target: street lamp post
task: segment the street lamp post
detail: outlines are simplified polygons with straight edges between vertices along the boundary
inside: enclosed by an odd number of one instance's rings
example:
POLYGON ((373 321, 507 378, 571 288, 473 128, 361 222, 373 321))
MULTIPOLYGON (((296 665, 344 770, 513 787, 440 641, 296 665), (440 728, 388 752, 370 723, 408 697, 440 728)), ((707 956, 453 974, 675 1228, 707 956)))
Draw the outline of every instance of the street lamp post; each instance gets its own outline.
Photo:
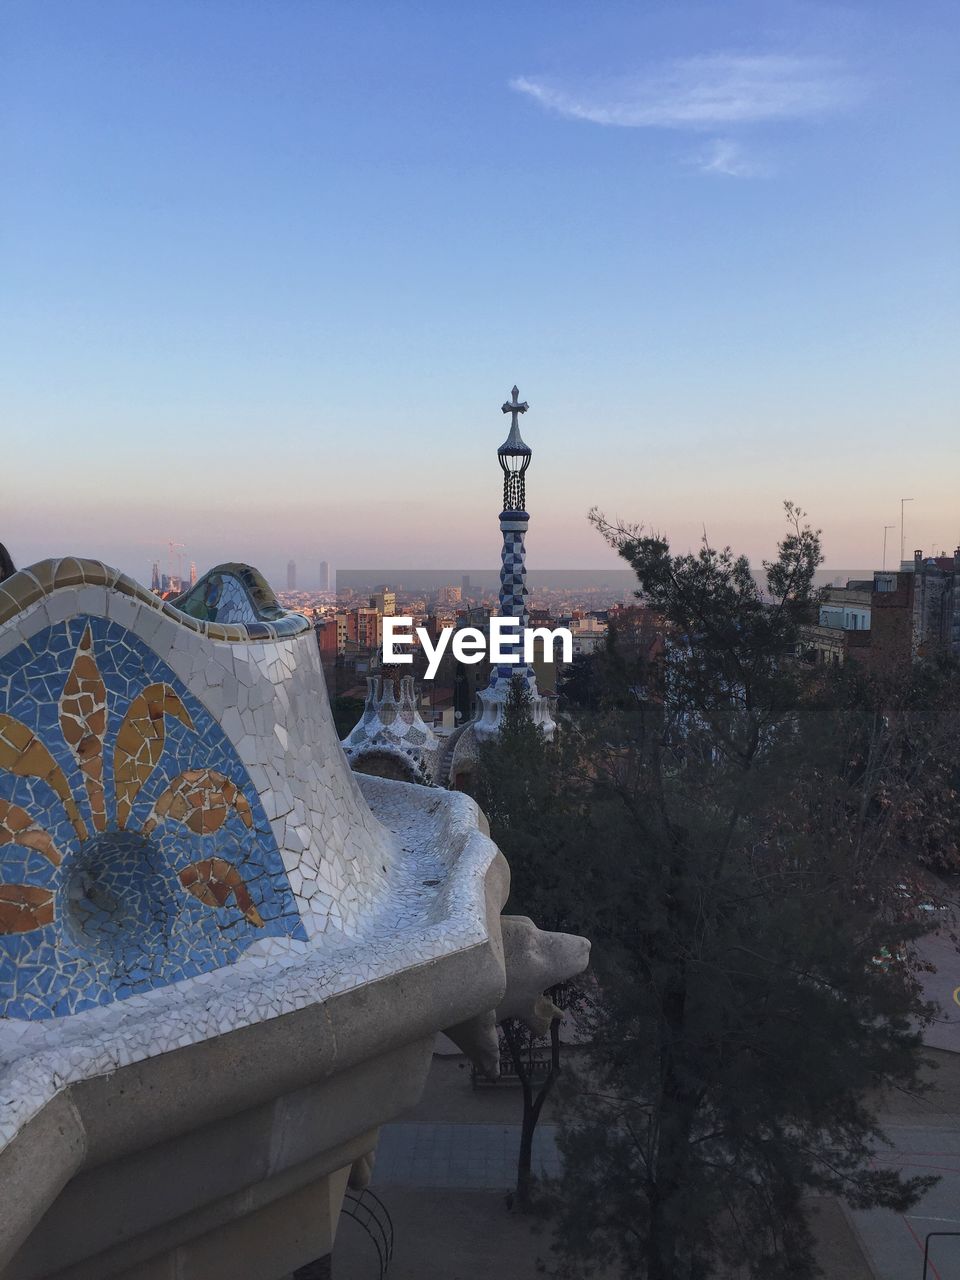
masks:
POLYGON ((902 565, 905 555, 904 526, 904 509, 905 503, 915 500, 911 497, 907 498, 901 498, 901 548, 901 553, 900 560, 902 565))

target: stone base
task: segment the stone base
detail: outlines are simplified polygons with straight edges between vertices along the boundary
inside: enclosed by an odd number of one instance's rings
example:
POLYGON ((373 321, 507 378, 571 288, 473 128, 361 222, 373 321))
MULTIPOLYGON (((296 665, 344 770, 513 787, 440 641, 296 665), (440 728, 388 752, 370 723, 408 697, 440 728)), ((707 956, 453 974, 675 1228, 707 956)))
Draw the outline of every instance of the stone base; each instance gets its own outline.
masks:
MULTIPOLYGON (((379 1126, 418 1101, 431 1060, 432 1034, 255 1108, 85 1170, 66 1187, 22 1249, 0 1273, 3 1280, 278 1280, 332 1252, 338 1216, 352 1165, 376 1147, 379 1126)), ((254 1075, 254 1061, 243 1056, 236 1064, 248 1080, 254 1075)), ((217 1073, 193 1064, 208 1086, 217 1073)), ((166 1075, 175 1079, 178 1065, 171 1054, 166 1075)), ((366 1021, 376 1015, 367 1004, 366 1021)), ((194 1051, 202 1059, 206 1045, 194 1051)))
MULTIPOLYGON (((119 1274, 116 1280, 283 1280, 304 1257, 314 1254, 315 1260, 292 1271, 295 1280, 328 1280, 331 1274, 331 1258, 337 1222, 349 1171, 346 1167, 268 1205, 257 1212, 192 1241, 170 1253, 119 1274)), ((60 1274, 64 1280, 75 1275, 94 1276, 95 1272, 73 1270, 60 1274)))

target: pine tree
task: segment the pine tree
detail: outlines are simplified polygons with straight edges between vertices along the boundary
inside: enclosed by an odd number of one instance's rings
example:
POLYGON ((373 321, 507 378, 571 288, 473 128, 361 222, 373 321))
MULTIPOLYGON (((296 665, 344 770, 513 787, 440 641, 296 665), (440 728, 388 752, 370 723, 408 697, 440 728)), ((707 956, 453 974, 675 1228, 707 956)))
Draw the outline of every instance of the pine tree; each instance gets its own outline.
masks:
POLYGON ((506 912, 532 916, 543 929, 578 932, 579 890, 575 871, 578 831, 576 823, 578 798, 567 782, 576 760, 576 736, 573 730, 559 733, 554 742, 547 742, 540 727, 532 721, 529 690, 522 679, 513 679, 505 706, 500 735, 480 745, 479 766, 473 785, 474 795, 490 822, 491 836, 506 855, 511 867, 511 892, 506 912))
POLYGON ((903 850, 888 814, 908 791, 894 753, 884 750, 885 716, 853 691, 845 675, 811 670, 794 660, 799 622, 810 615, 821 540, 789 505, 790 530, 760 589, 745 559, 704 544, 697 554, 673 556, 666 540, 595 517, 596 524, 636 571, 643 601, 663 622, 666 651, 656 682, 642 656, 613 637, 597 666, 605 687, 600 713, 579 723, 580 766, 566 778, 577 828, 567 845, 579 862, 599 996, 593 1010, 594 1047, 589 1067, 571 1093, 561 1143, 565 1164, 557 1238, 568 1274, 589 1275, 598 1262, 613 1262, 630 1280, 694 1280, 723 1275, 800 1279, 815 1274, 803 1198, 832 1193, 857 1206, 908 1207, 929 1182, 872 1167, 870 1153, 883 1136, 867 1097, 878 1084, 918 1089, 919 1025, 929 1015, 909 963, 879 963, 884 956, 903 956, 924 926, 905 913, 896 888, 903 850))
MULTIPOLYGON (((512 680, 498 738, 482 744, 474 792, 490 823, 491 835, 505 853, 511 866, 511 892, 506 912, 532 916, 542 928, 577 932, 576 919, 579 903, 579 886, 572 869, 576 864, 569 838, 578 831, 565 784, 569 746, 562 737, 554 744, 549 743, 531 717, 529 689, 520 678, 512 680)), ((555 1018, 545 1039, 514 1019, 506 1019, 501 1030, 501 1044, 508 1052, 521 1087, 522 1109, 516 1192, 516 1206, 525 1212, 533 1208, 535 1187, 532 1166, 533 1139, 540 1115, 562 1071, 559 1020, 555 1018), (536 1076, 531 1063, 548 1062, 545 1074, 536 1076)), ((575 1002, 574 992, 555 989, 551 994, 564 1009, 575 1002)))

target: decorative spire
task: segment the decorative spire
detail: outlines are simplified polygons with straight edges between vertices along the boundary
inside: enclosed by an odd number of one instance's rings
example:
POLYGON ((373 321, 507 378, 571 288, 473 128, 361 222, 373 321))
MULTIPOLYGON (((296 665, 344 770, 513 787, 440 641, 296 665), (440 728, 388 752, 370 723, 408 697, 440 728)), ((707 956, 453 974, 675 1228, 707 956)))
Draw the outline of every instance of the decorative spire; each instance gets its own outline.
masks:
POLYGON ((504 475, 503 510, 508 511, 523 511, 525 504, 525 474, 532 456, 532 451, 520 435, 518 415, 526 412, 529 407, 526 401, 520 403, 518 386, 512 387, 512 401, 505 402, 502 407, 502 413, 512 413, 511 429, 506 440, 498 449, 498 460, 504 475))
POLYGON ((499 734, 511 684, 516 678, 524 682, 530 694, 530 713, 534 721, 550 739, 555 729, 548 701, 538 691, 535 670, 523 660, 523 638, 529 626, 524 540, 529 520, 525 507, 524 477, 533 452, 520 436, 519 415, 528 411, 528 403, 519 401, 519 389, 514 385, 511 400, 503 404, 502 411, 513 415, 508 438, 498 450, 498 460, 504 474, 503 509, 499 517, 502 539, 499 605, 499 616, 517 618, 519 634, 515 646, 503 646, 508 658, 492 667, 487 688, 477 693, 480 712, 474 724, 474 735, 481 740, 499 734))

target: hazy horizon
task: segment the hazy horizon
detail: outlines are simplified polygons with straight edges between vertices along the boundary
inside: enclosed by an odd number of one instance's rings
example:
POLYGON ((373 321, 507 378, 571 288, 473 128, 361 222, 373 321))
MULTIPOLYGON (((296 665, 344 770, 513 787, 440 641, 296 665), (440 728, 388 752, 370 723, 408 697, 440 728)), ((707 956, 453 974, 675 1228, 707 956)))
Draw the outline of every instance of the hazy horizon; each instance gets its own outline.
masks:
MULTIPOLYGON (((336 591, 348 589, 361 593, 372 592, 381 586, 409 591, 434 590, 447 585, 459 587, 465 574, 471 578, 471 587, 488 593, 499 588, 499 567, 485 569, 345 569, 337 571, 336 591)), ((527 570, 527 584, 531 591, 539 589, 557 589, 568 586, 574 590, 590 586, 631 588, 636 585, 636 574, 629 568, 611 569, 573 569, 527 570)), ((815 572, 815 582, 819 585, 831 584, 836 577, 857 579, 872 576, 873 570, 821 569, 815 572)), ((755 572, 762 574, 762 569, 758 565, 755 572)))

